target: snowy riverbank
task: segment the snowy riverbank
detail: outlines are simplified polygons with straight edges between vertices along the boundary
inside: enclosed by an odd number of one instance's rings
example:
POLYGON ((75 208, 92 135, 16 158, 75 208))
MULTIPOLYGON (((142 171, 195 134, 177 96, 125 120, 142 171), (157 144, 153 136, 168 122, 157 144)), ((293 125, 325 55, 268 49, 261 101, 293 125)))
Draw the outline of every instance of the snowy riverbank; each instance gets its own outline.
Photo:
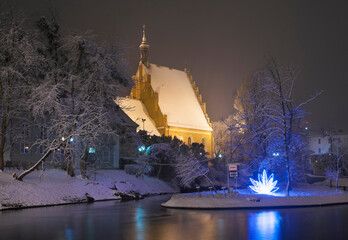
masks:
POLYGON ((277 193, 276 196, 251 194, 251 191, 246 189, 242 190, 239 190, 238 194, 225 194, 222 192, 213 195, 207 192, 202 193, 180 194, 173 195, 171 199, 165 203, 162 204, 163 207, 175 208, 210 209, 222 209, 227 208, 231 209, 236 208, 236 209, 247 208, 269 208, 292 207, 320 206, 338 204, 348 204, 348 193, 341 191, 337 192, 333 189, 320 185, 314 185, 304 184, 300 187, 295 189, 291 193, 289 197, 286 197, 284 192, 277 193))
POLYGON ((157 179, 148 177, 142 177, 136 178, 135 176, 126 174, 123 170, 98 170, 96 174, 92 174, 89 180, 81 179, 79 176, 75 177, 68 177, 64 171, 56 169, 48 169, 43 172, 36 171, 24 178, 24 181, 17 181, 12 178, 13 170, 6 170, 0 173, 0 210, 15 208, 41 206, 65 204, 82 202, 86 202, 92 198, 96 201, 105 200, 121 200, 122 195, 127 194, 154 195, 168 193, 173 193, 176 191, 167 184, 157 179))

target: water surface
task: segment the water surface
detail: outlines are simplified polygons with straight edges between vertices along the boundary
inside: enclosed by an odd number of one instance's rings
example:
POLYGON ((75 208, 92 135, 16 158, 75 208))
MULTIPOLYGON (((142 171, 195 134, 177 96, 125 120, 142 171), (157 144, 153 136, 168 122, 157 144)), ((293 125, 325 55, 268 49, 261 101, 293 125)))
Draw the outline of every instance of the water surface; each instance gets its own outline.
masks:
POLYGON ((61 240, 84 239, 88 240, 99 239, 155 240, 160 239, 166 240, 201 239, 281 239, 347 239, 348 233, 348 205, 342 205, 326 207, 280 209, 270 210, 202 210, 188 210, 168 209, 160 207, 160 203, 165 202, 170 196, 149 197, 144 200, 119 203, 115 201, 99 202, 90 204, 68 205, 63 206, 6 211, 0 212, 0 239, 8 240, 13 239, 34 239, 61 240))

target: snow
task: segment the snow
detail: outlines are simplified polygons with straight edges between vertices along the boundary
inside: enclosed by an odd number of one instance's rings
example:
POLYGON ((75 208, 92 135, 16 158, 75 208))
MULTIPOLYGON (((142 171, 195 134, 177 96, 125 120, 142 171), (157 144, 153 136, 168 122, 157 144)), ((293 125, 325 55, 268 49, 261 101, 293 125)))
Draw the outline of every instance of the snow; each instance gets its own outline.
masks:
POLYGON ((212 129, 209 125, 191 84, 190 80, 186 72, 153 64, 151 64, 147 71, 151 76, 151 83, 152 87, 159 95, 159 106, 163 114, 167 115, 168 126, 170 126, 212 131, 212 129))
POLYGON ((225 194, 221 191, 217 194, 212 194, 208 192, 189 194, 181 194, 173 195, 171 199, 165 203, 162 204, 163 207, 176 208, 216 209, 223 208, 267 208, 290 207, 321 206, 327 205, 348 203, 348 194, 344 192, 337 192, 332 188, 320 185, 313 185, 303 184, 302 186, 290 192, 290 196, 286 197, 284 192, 275 194, 274 196, 268 195, 252 194, 250 190, 245 189, 239 190, 237 194, 233 193, 225 194))
POLYGON ((165 183, 157 179, 146 177, 142 177, 136 178, 135 176, 126 174, 123 170, 99 170, 95 173, 90 173, 90 180, 81 179, 81 176, 73 177, 67 176, 66 172, 58 169, 48 169, 43 172, 36 171, 29 175, 22 181, 13 180, 12 176, 13 170, 7 170, 4 172, 0 172, 0 210, 9 208, 54 205, 72 203, 86 199, 86 193, 97 201, 104 200, 118 200, 122 199, 116 193, 121 192, 126 193, 131 191, 140 193, 142 195, 152 195, 164 193, 173 193, 175 190, 165 183))
POLYGON ((154 135, 161 136, 156 127, 156 125, 152 118, 150 117, 148 112, 142 101, 134 99, 117 97, 116 102, 129 117, 135 122, 139 125, 136 131, 143 130, 143 125, 145 130, 151 135, 154 135), (142 120, 142 119, 146 119, 145 120, 144 126, 142 120))

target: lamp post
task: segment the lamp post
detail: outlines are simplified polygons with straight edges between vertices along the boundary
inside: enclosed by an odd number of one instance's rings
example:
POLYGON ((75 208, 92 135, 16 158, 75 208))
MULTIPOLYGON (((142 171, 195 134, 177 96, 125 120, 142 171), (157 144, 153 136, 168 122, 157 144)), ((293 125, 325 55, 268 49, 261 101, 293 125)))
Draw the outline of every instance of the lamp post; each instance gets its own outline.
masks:
POLYGON ((145 130, 145 123, 146 119, 142 118, 141 120, 143 123, 143 130, 145 130))

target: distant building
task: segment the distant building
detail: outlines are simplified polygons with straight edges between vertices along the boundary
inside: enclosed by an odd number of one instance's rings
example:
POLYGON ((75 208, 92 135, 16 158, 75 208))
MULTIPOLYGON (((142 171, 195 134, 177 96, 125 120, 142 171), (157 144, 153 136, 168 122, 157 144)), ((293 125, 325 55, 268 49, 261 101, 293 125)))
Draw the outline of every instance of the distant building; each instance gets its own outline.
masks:
POLYGON ((309 155, 310 162, 313 168, 313 175, 325 176, 327 173, 327 168, 332 162, 336 162, 336 158, 337 150, 339 155, 343 153, 348 147, 348 135, 338 134, 313 134, 308 136, 308 149, 310 152, 310 157, 309 155))
POLYGON ((317 155, 328 154, 334 151, 337 144, 340 144, 340 147, 348 147, 348 135, 337 134, 333 135, 318 135, 320 134, 316 135, 309 136, 308 143, 308 149, 311 151, 312 155, 317 155))
POLYGON ((128 98, 118 99, 118 103, 123 107, 125 112, 139 125, 139 129, 148 131, 150 134, 176 137, 189 145, 195 142, 204 144, 206 153, 208 152, 212 158, 214 150, 213 146, 212 125, 206 111, 206 104, 202 101, 202 97, 196 84, 192 79, 187 69, 182 71, 150 63, 148 57, 149 44, 146 42, 145 30, 144 26, 142 41, 139 47, 141 57, 136 74, 132 78, 134 82, 134 86, 128 98))
MULTIPOLYGON (((89 160, 97 160, 101 163, 101 167, 112 168, 120 168, 120 158, 132 157, 137 155, 137 147, 133 138, 136 132, 138 125, 134 122, 115 104, 110 107, 109 115, 112 120, 112 127, 118 134, 103 137, 103 146, 99 148, 92 146, 89 149, 89 160)), ((21 119, 14 119, 11 124, 19 128, 19 134, 14 138, 9 138, 4 156, 5 166, 9 167, 28 168, 38 161, 45 153, 45 148, 35 145, 36 139, 45 138, 45 128, 29 122, 29 121, 21 119)), ((64 153, 58 150, 52 154, 45 162, 45 167, 50 166, 61 166, 64 162, 64 153), (53 156, 54 156, 55 161, 51 161, 53 156)), ((79 156, 74 156, 75 165, 79 167, 79 156)), ((75 144, 74 140, 72 139, 70 144, 75 144)))

